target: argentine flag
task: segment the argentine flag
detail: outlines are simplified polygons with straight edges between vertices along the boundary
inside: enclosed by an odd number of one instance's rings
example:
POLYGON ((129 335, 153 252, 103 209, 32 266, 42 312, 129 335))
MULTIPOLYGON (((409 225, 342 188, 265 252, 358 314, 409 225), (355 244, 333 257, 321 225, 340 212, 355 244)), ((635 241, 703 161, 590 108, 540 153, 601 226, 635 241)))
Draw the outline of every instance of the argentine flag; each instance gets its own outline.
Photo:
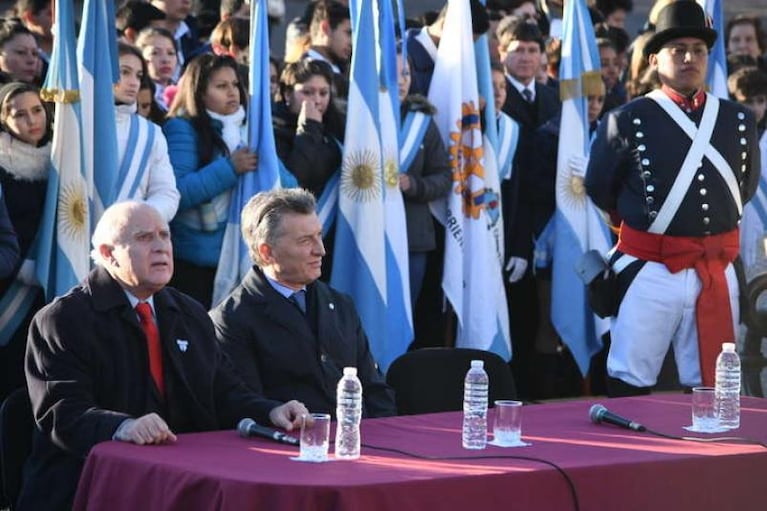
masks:
POLYGON ((384 370, 397 357, 406 352, 413 339, 412 305, 410 301, 409 256, 404 200, 399 187, 399 173, 406 170, 400 168, 399 141, 400 111, 396 57, 395 24, 392 3, 388 0, 377 2, 379 9, 378 49, 380 58, 379 65, 379 118, 384 175, 384 201, 386 245, 387 301, 387 330, 385 339, 374 351, 377 360, 384 370))
POLYGON ((727 87, 727 61, 725 49, 725 40, 724 21, 722 5, 722 0, 698 0, 699 5, 704 8, 706 14, 712 21, 712 28, 717 31, 718 36, 709 54, 706 84, 710 93, 722 99, 728 99, 729 95, 727 87))
POLYGON ((90 244, 90 206, 87 177, 84 172, 82 151, 80 105, 81 92, 78 88, 75 36, 75 19, 72 0, 59 0, 56 5, 56 14, 53 28, 55 35, 49 70, 41 94, 44 100, 55 102, 51 162, 46 200, 37 240, 36 275, 44 290, 47 302, 63 294, 86 277, 90 268, 89 248, 90 244))
POLYGON ((589 307, 586 288, 573 267, 587 250, 596 249, 605 255, 611 246, 608 227, 600 212, 586 195, 582 177, 574 176, 568 165, 571 156, 588 157, 590 144, 587 96, 602 94, 599 55, 589 14, 584 0, 570 0, 565 7, 563 23, 562 57, 560 67, 560 94, 562 101, 561 123, 557 162, 556 191, 556 209, 554 219, 554 241, 553 252, 551 318, 556 331, 569 348, 583 375, 588 372, 591 357, 602 348, 601 336, 608 330, 609 320, 596 317, 589 307))
POLYGON ((77 59, 79 72, 82 114, 84 170, 88 183, 92 204, 91 231, 94 227, 104 210, 116 201, 118 172, 116 123, 114 106, 113 85, 119 80, 119 71, 116 42, 115 15, 115 8, 113 0, 85 0, 77 49, 77 59))
POLYGON ((433 210, 446 229, 443 289, 458 317, 458 328, 456 346, 492 350, 509 360, 511 353, 501 268, 495 241, 489 226, 486 191, 494 179, 488 175, 487 163, 480 123, 479 100, 470 9, 468 0, 449 0, 443 31, 450 36, 441 38, 433 76, 429 98, 438 110, 435 119, 448 151, 453 174, 453 187, 448 199, 433 203, 433 210))
POLYGON ((353 37, 354 43, 348 105, 347 125, 338 195, 338 209, 331 286, 352 296, 357 308, 374 357, 384 371, 395 357, 407 348, 401 346, 400 332, 411 330, 409 312, 403 305, 403 296, 410 296, 407 284, 407 265, 398 268, 395 263, 407 250, 406 241, 403 250, 400 236, 404 229, 404 211, 401 215, 402 225, 386 225, 397 217, 396 204, 401 205, 401 197, 397 200, 398 160, 396 115, 391 95, 381 92, 379 65, 390 56, 381 54, 381 27, 374 21, 383 17, 374 15, 374 6, 381 13, 379 1, 352 1, 350 7, 354 15, 353 37))
POLYGON ((232 195, 227 223, 214 284, 212 304, 217 305, 235 288, 253 265, 240 231, 240 218, 242 209, 252 196, 259 192, 281 187, 280 164, 277 156, 272 125, 270 83, 269 47, 266 0, 253 0, 250 5, 252 29, 249 46, 250 67, 249 72, 249 100, 247 119, 248 140, 250 148, 258 154, 258 167, 256 171, 245 173, 239 176, 236 189, 232 195))

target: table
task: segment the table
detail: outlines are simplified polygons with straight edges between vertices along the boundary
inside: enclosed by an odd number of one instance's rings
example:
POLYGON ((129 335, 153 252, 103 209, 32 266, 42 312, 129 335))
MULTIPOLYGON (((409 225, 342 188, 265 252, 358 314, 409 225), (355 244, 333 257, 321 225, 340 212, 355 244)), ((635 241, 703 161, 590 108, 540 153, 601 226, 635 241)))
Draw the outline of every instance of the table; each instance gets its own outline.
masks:
MULTIPOLYGON (((258 439, 242 439, 232 431, 180 435, 175 445, 139 446, 117 442, 100 443, 89 453, 75 500, 74 510, 287 510, 291 509, 376 511, 509 509, 568 510, 577 508, 567 480, 572 480, 580 510, 767 510, 767 447, 740 443, 702 443, 656 437, 590 421, 588 413, 594 399, 525 406, 523 413, 523 438, 533 445, 519 448, 488 447, 484 452, 461 449, 461 413, 447 413, 364 420, 361 427, 363 447, 360 460, 316 464, 291 461, 298 448, 258 439), (421 459, 364 446, 373 445, 406 451, 428 457, 455 457, 448 460, 421 459), (547 464, 514 456, 544 460, 557 465, 567 476, 547 464)), ((681 427, 690 423, 690 395, 660 394, 601 401, 612 411, 666 434, 701 436, 683 431, 681 427)), ((767 400, 743 397, 741 428, 729 434, 767 441, 767 400)))

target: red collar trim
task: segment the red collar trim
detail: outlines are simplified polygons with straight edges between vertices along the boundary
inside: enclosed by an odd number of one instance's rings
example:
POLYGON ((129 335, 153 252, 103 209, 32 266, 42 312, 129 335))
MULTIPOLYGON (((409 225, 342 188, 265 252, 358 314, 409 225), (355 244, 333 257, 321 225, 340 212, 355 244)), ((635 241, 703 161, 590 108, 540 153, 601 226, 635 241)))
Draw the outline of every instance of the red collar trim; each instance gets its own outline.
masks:
POLYGON ((690 113, 703 107, 705 103, 706 94, 704 89, 702 88, 691 97, 686 97, 673 89, 665 85, 660 88, 671 100, 685 112, 690 113))

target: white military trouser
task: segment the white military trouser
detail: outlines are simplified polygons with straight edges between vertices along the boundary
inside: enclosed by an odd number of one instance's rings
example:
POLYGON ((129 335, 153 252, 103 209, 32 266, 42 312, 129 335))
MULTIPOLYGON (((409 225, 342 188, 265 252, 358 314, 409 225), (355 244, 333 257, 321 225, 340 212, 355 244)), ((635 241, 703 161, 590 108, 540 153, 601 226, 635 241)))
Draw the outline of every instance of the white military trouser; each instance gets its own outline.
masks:
MULTIPOLYGON (((629 287, 620 306, 618 314, 611 322, 611 345, 607 361, 608 374, 633 386, 644 387, 654 386, 670 344, 674 346, 674 354, 681 384, 687 386, 701 385, 701 380, 695 305, 702 285, 694 269, 686 269, 673 274, 662 263, 646 262, 629 287)), ((729 264, 725 271, 729 292, 734 333, 736 331, 739 317, 738 284, 733 264, 729 264)))

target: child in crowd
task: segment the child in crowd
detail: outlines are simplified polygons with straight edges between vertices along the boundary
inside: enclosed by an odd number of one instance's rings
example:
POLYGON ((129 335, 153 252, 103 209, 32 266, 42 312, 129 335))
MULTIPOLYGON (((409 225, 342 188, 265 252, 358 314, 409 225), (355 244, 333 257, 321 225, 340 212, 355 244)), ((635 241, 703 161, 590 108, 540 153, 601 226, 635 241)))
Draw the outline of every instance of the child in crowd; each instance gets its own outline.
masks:
POLYGON ((147 68, 140 51, 135 47, 125 43, 119 43, 118 47, 120 80, 114 85, 115 107, 115 114, 117 126, 118 190, 117 200, 137 199, 145 201, 158 210, 168 223, 173 218, 178 207, 179 194, 176 188, 173 170, 169 160, 167 143, 160 127, 137 114, 137 103, 139 91, 147 68))

